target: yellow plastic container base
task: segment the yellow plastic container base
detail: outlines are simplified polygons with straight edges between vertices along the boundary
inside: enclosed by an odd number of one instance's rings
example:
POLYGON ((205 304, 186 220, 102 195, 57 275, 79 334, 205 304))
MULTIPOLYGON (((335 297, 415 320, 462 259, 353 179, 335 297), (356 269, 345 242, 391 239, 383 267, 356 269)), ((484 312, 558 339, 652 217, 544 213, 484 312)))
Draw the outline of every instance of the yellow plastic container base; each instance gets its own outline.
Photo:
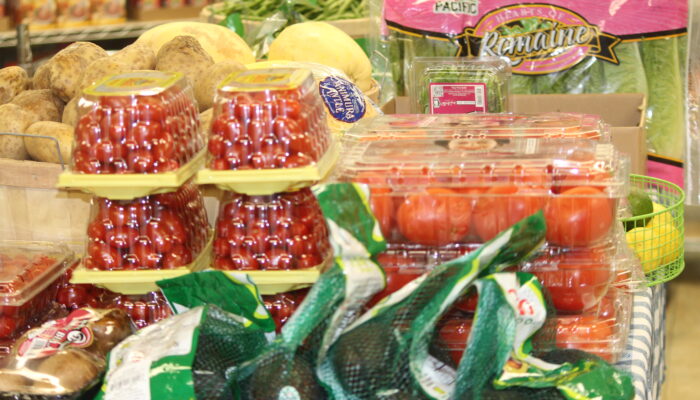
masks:
POLYGON ((135 295, 144 294, 159 290, 156 282, 160 280, 173 278, 185 275, 191 272, 207 269, 211 265, 212 252, 213 234, 211 234, 208 242, 194 261, 185 267, 169 270, 139 270, 117 271, 103 271, 87 270, 82 264, 74 271, 70 282, 74 284, 92 284, 110 290, 110 291, 127 295, 135 295))
POLYGON ((194 175, 204 164, 207 149, 203 149, 191 160, 176 171, 153 174, 84 174, 67 171, 62 173, 59 177, 57 187, 62 188, 76 188, 88 193, 114 200, 129 200, 150 195, 170 192, 174 191, 194 175))
POLYGON ((221 189, 249 195, 268 195, 281 192, 294 190, 309 186, 325 178, 334 166, 340 154, 340 144, 334 140, 326 153, 316 164, 304 167, 296 168, 272 169, 238 170, 215 171, 210 169, 203 169, 198 172, 197 179, 197 184, 214 184, 221 189))
POLYGON ((310 269, 281 271, 223 271, 228 274, 240 274, 244 273, 250 276, 257 286, 262 295, 272 295, 305 288, 313 285, 316 281, 321 273, 319 269, 315 268, 310 269))

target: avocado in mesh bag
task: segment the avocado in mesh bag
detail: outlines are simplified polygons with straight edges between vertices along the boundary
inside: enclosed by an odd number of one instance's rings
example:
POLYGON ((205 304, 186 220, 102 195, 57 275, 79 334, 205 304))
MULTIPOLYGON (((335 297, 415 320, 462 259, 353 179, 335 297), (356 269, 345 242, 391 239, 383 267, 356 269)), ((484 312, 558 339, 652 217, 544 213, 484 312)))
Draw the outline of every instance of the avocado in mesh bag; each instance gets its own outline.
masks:
POLYGON ((455 372, 448 362, 449 356, 436 354, 431 347, 436 325, 441 316, 480 274, 494 272, 517 263, 531 254, 541 243, 544 237, 544 220, 540 212, 521 221, 475 251, 439 266, 411 282, 376 305, 345 330, 332 345, 318 372, 324 383, 336 399, 397 399, 404 398, 421 399, 438 392, 449 394, 449 388, 454 384, 455 372))

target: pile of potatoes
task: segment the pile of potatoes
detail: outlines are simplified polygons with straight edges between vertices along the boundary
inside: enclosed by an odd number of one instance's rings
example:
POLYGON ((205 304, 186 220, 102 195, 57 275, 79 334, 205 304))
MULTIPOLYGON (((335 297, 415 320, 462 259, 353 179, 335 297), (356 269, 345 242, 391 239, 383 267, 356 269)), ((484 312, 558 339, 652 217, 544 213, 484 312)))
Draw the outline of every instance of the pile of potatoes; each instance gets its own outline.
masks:
MULTIPOLYGON (((23 68, 13 66, 0 69, 0 132, 25 134, 30 136, 0 135, 0 157, 21 160, 31 159, 44 162, 60 163, 56 142, 58 142, 62 161, 68 165, 73 143, 73 132, 79 116, 79 108, 87 103, 80 101, 83 90, 110 75, 140 70, 154 70, 183 73, 191 85, 202 115, 202 128, 206 130, 216 86, 221 80, 233 72, 245 69, 244 63, 250 62, 252 51, 248 48, 234 54, 241 60, 223 58, 218 52, 212 57, 199 42, 196 30, 183 33, 178 30, 166 30, 160 29, 158 41, 153 40, 153 33, 145 32, 150 40, 139 40, 111 55, 97 45, 89 42, 76 42, 63 49, 38 68, 31 79, 23 68)), ((210 41, 203 36, 201 40, 210 41)))

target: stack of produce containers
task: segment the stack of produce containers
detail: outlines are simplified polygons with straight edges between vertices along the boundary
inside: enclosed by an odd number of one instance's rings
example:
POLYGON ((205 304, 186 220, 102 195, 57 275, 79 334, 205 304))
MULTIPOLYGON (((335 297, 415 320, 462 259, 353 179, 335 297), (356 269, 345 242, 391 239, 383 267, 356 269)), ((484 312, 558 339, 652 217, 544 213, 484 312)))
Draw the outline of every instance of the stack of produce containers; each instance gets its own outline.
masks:
POLYGON ((93 306, 122 308, 130 314, 135 324, 141 327, 168 316, 168 306, 155 292, 155 281, 207 267, 209 260, 211 237, 202 194, 191 178, 204 156, 205 137, 199 126, 197 105, 190 86, 181 74, 152 71, 142 71, 111 76, 85 90, 79 102, 79 118, 76 129, 71 171, 65 174, 64 183, 98 195, 92 199, 92 210, 88 223, 86 248, 82 266, 73 272, 71 282, 78 284, 93 284, 109 290, 87 286, 69 285, 59 291, 59 301, 72 308, 93 306))
MULTIPOLYGON (((362 124, 347 133, 343 139, 344 155, 334 174, 335 180, 367 183, 370 189, 369 203, 388 242, 388 250, 377 258, 387 272, 388 288, 376 297, 375 302, 423 273, 426 269, 470 251, 527 215, 543 210, 547 225, 546 243, 531 260, 518 266, 518 270, 535 274, 549 293, 560 322, 556 334, 558 345, 592 351, 614 361, 624 348, 630 310, 628 290, 638 276, 617 220, 621 200, 626 197, 628 189, 627 159, 617 152, 609 142, 608 127, 595 117, 575 114, 545 114, 532 116, 474 114, 470 115, 433 115, 383 116, 362 124)), ((476 305, 475 294, 469 293, 446 319, 454 319, 448 325, 468 326, 476 305)))
POLYGON ((309 186, 320 179, 333 165, 323 166, 333 149, 331 136, 327 123, 323 104, 310 71, 303 69, 280 68, 242 71, 232 74, 221 83, 214 100, 213 118, 209 134, 207 168, 199 173, 199 183, 214 183, 224 190, 216 223, 214 246, 214 268, 227 271, 242 270, 250 274, 265 294, 274 294, 279 290, 267 290, 270 275, 294 283, 298 273, 311 272, 316 274, 331 255, 327 228, 318 203, 309 186))

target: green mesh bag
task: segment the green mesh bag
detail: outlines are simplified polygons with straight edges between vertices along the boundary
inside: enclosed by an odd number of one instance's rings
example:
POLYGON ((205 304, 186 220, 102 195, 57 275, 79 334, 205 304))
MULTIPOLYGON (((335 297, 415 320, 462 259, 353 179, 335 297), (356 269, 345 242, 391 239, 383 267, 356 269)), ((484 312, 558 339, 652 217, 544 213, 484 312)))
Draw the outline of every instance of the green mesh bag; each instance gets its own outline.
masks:
POLYGON ((113 349, 109 356, 107 373, 98 399, 151 399, 166 400, 197 399, 233 399, 234 393, 225 373, 230 366, 240 364, 260 354, 268 344, 265 332, 254 323, 242 323, 243 318, 209 305, 197 307, 148 327, 128 338, 113 349))
POLYGON ((324 358, 329 346, 337 337, 362 311, 365 303, 385 286, 385 277, 382 269, 370 259, 387 247, 376 220, 370 210, 368 199, 370 194, 366 185, 359 184, 339 183, 319 185, 313 188, 329 228, 330 240, 336 257, 332 266, 321 275, 291 318, 287 321, 278 337, 264 353, 249 362, 231 368, 226 372, 229 379, 236 384, 236 399, 285 399, 314 400, 327 398, 326 391, 315 373, 319 362, 324 358))
POLYGON ((333 342, 326 356, 319 367, 318 376, 335 399, 417 399, 430 398, 428 394, 442 393, 447 396, 456 376, 447 356, 431 353, 430 344, 433 340, 436 325, 441 316, 479 275, 492 273, 513 265, 524 259, 539 247, 544 237, 545 226, 541 212, 521 221, 471 253, 441 265, 408 284, 373 307, 350 326, 333 342))
POLYGON ((247 363, 230 369, 226 374, 238 383, 238 399, 321 399, 326 398, 325 391, 316 377, 315 370, 319 359, 323 358, 329 343, 359 314, 367 300, 384 287, 384 279, 381 269, 374 263, 366 259, 342 259, 338 258, 330 269, 321 275, 293 316, 283 327, 280 335, 262 355, 247 363))
POLYGON ((617 370, 598 357, 574 350, 554 350, 539 352, 536 358, 533 354, 533 336, 546 324, 547 308, 541 285, 533 275, 522 273, 512 274, 500 273, 480 279, 476 284, 480 294, 472 332, 469 338, 466 351, 458 369, 456 383, 452 397, 456 399, 468 398, 472 399, 499 398, 501 390, 504 396, 517 396, 521 398, 582 399, 630 399, 635 395, 629 376, 617 370))

